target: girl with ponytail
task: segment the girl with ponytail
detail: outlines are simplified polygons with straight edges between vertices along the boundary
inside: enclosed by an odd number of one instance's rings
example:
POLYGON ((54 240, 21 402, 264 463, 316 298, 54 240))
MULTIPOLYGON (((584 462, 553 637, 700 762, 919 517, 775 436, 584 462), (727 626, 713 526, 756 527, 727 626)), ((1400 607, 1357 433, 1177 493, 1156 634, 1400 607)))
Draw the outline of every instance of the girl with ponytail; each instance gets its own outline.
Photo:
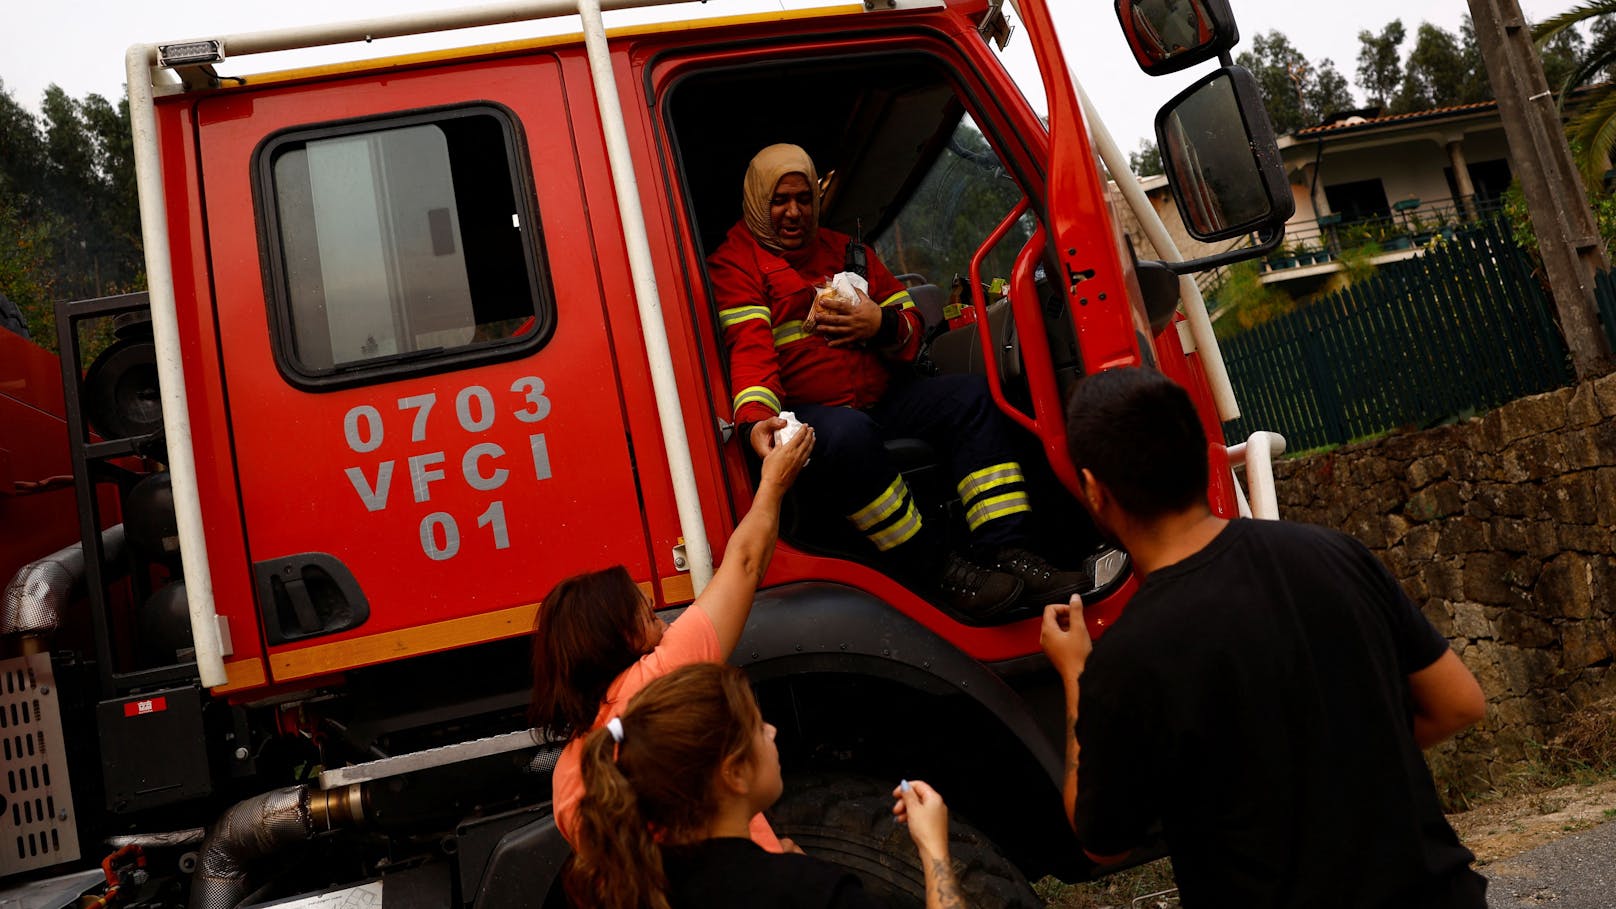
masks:
MULTIPOLYGON (((575 813, 585 788, 578 767, 584 736, 604 723, 647 683, 678 667, 698 661, 726 661, 739 639, 758 587, 770 563, 776 539, 782 498, 807 460, 814 445, 814 431, 805 425, 790 441, 773 446, 766 454, 751 508, 731 534, 721 564, 704 590, 672 626, 657 618, 654 602, 639 589, 626 569, 618 566, 565 579, 544 597, 536 619, 533 647, 535 682, 531 715, 532 724, 568 740, 553 775, 553 807, 559 831, 572 843, 575 839, 575 813)), ((760 815, 751 824, 757 843, 775 852, 785 848, 760 815)), ((769 437, 786 422, 777 419, 756 424, 769 437)))
MULTIPOLYGON (((803 854, 769 854, 748 836, 748 821, 779 799, 782 784, 773 726, 764 722, 742 671, 716 662, 684 666, 644 686, 621 713, 583 739, 581 762, 585 793, 577 812, 574 859, 565 882, 574 905, 613 909, 731 909, 769 907, 812 909, 875 909, 855 875, 803 854)), ((964 909, 948 856, 947 809, 938 793, 918 780, 894 791, 896 819, 907 823, 926 870, 928 909, 964 909)))

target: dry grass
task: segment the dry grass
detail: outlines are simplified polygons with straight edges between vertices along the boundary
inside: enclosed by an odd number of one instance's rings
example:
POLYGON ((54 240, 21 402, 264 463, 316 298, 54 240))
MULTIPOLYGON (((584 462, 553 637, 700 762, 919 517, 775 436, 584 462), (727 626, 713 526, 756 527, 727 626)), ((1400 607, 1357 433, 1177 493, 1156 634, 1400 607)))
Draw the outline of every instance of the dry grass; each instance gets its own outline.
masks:
POLYGON ((1069 885, 1052 878, 1046 878, 1035 885, 1035 889, 1051 909, 1170 909, 1178 906, 1176 896, 1161 900, 1143 900, 1150 896, 1176 887, 1168 860, 1162 860, 1121 871, 1090 883, 1069 885))
POLYGON ((1562 730, 1544 749, 1544 759, 1550 763, 1578 771, 1591 771, 1597 773, 1616 771, 1616 697, 1586 706, 1567 717, 1562 730))

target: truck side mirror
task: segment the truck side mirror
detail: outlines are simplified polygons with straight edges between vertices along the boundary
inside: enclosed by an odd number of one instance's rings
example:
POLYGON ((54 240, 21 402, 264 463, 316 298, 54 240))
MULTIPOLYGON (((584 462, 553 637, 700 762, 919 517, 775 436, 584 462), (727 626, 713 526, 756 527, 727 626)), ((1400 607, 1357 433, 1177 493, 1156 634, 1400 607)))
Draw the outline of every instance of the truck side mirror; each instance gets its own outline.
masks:
POLYGON ((1295 211, 1295 203, 1257 83, 1251 73, 1243 67, 1228 66, 1211 73, 1174 98, 1156 116, 1156 131, 1164 168, 1183 222, 1191 235, 1202 241, 1215 241, 1282 226, 1295 211))
POLYGON ((1225 53, 1238 42, 1238 28, 1227 0, 1116 0, 1115 8, 1125 36, 1141 69, 1152 76, 1175 72, 1225 53))

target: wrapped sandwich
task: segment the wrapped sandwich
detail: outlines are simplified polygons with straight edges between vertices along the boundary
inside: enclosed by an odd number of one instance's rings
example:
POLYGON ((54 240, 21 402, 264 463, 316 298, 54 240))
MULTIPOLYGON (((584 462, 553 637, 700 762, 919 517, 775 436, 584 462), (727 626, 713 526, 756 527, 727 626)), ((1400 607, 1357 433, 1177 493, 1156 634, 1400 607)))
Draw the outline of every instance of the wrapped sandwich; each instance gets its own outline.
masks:
POLYGON ((822 301, 833 300, 855 307, 861 305, 861 294, 868 295, 868 282, 864 277, 851 272, 841 272, 832 277, 825 283, 817 287, 814 301, 809 313, 803 324, 803 331, 811 333, 815 330, 818 318, 822 311, 821 306, 822 301))

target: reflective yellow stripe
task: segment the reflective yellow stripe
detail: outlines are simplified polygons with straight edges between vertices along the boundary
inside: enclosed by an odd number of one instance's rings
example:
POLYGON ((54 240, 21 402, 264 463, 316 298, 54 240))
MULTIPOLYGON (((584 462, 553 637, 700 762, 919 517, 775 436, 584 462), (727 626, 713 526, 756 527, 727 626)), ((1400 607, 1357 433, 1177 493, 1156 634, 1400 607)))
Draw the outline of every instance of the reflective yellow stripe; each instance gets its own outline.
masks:
POLYGON ((968 509, 966 517, 969 529, 973 532, 989 521, 1013 514, 1030 511, 1030 504, 1025 492, 1019 491, 982 500, 968 509))
POLYGON ((752 402, 760 403, 770 408, 777 413, 781 410, 781 404, 776 394, 766 387, 758 386, 753 386, 744 389, 734 396, 733 409, 739 411, 744 404, 752 402))
POLYGON ((885 552, 902 544, 915 536, 922 529, 921 517, 911 501, 899 521, 877 534, 869 535, 869 539, 880 551, 885 552))
POLYGON ((901 309, 906 309, 913 308, 915 304, 909 292, 906 290, 893 295, 880 303, 883 307, 896 305, 901 309))
POLYGON ((902 503, 909 490, 900 475, 879 495, 861 510, 847 517, 860 531, 867 531, 892 515, 902 503))
POLYGON ((780 347, 793 342, 806 339, 809 335, 802 330, 803 322, 799 320, 785 323, 773 329, 774 346, 780 347))
POLYGON ((1018 482, 1026 482, 1018 462, 1005 462, 1000 464, 990 466, 971 473, 961 480, 957 487, 962 502, 969 504, 970 500, 991 489, 1018 482))
POLYGON ((743 306, 720 311, 719 316, 721 326, 726 329, 750 320, 760 320, 770 324, 772 320, 769 308, 762 306, 743 306))

